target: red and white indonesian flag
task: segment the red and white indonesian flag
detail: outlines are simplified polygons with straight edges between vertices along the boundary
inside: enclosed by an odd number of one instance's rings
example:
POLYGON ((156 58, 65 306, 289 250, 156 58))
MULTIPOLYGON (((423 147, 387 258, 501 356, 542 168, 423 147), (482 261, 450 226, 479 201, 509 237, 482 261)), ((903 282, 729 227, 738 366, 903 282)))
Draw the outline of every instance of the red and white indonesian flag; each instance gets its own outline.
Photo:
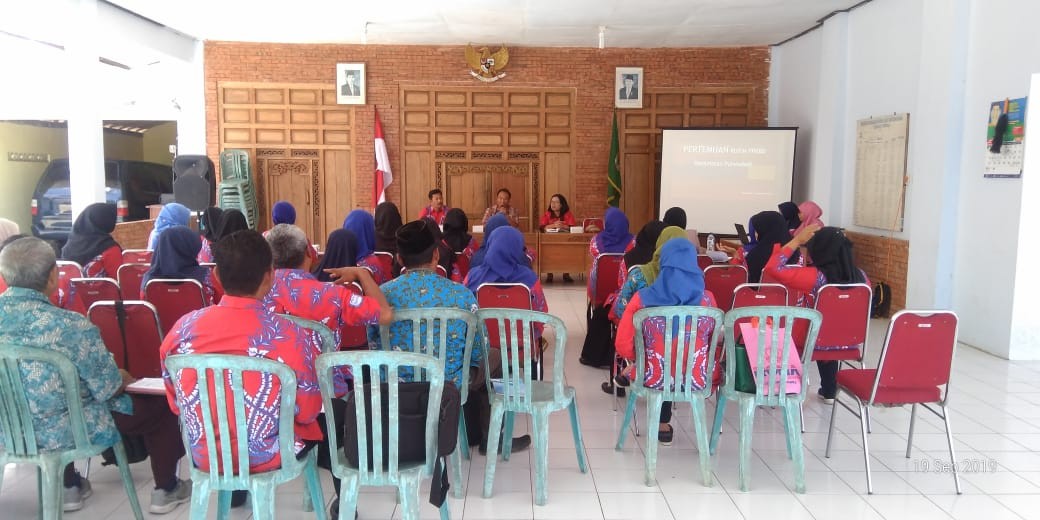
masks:
POLYGON ((386 201, 386 188, 391 184, 393 179, 386 145, 381 124, 377 109, 375 112, 375 133, 374 146, 376 165, 373 199, 373 206, 386 201))

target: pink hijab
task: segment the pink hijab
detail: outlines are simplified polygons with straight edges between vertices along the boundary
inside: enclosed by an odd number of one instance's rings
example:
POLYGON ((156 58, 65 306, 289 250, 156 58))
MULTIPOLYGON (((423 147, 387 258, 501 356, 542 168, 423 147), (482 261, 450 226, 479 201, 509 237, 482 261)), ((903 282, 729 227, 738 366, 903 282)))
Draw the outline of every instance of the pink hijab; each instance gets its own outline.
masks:
POLYGON ((806 201, 801 203, 798 207, 801 219, 801 224, 798 228, 791 232, 792 236, 796 234, 805 228, 811 225, 816 225, 820 227, 824 227, 824 224, 820 218, 822 215, 822 210, 814 201, 806 201))

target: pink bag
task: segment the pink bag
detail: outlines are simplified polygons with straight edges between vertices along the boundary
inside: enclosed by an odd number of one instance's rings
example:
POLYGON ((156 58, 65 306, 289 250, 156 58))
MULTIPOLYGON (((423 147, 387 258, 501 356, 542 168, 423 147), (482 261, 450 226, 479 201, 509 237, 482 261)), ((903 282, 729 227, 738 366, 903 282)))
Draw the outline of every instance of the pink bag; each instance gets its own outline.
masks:
MULTIPOLYGON (((802 364, 792 339, 788 336, 788 356, 786 368, 781 366, 779 359, 773 369, 777 375, 787 373, 786 384, 786 394, 796 394, 801 392, 801 384, 802 364)), ((745 322, 740 324, 741 333, 746 349, 752 373, 756 380, 756 385, 761 389, 765 381, 759 381, 757 369, 759 347, 758 342, 758 326, 754 323, 745 322)), ((769 360, 772 337, 772 324, 767 324, 764 336, 766 342, 764 359, 769 360)), ((764 372, 767 380, 772 379, 774 383, 774 387, 770 394, 779 394, 779 377, 770 377, 764 372)), ((785 333, 782 326, 778 332, 779 337, 784 337, 785 333)))

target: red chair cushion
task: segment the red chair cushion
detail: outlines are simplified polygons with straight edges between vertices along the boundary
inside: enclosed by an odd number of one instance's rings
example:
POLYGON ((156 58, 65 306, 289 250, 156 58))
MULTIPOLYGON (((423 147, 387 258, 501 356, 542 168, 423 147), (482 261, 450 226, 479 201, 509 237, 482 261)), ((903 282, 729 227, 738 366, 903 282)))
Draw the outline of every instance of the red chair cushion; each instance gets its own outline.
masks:
MULTIPOLYGON (((886 386, 883 381, 876 392, 875 404, 894 405, 917 403, 931 403, 940 401, 941 392, 939 387, 902 387, 886 386)), ((877 371, 876 369, 846 369, 838 372, 837 379, 838 386, 847 390, 864 402, 869 400, 877 371)))

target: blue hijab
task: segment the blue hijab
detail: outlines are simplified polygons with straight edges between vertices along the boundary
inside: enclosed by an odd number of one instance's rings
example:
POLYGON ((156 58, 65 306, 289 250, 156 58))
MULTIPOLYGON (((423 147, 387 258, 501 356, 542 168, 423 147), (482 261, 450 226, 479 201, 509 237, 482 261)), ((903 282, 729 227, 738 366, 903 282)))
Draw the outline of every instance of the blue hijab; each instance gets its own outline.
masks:
POLYGON ((676 305, 697 306, 701 305, 705 286, 703 272, 697 263, 697 250, 689 240, 669 240, 661 247, 660 273, 652 285, 638 291, 644 307, 672 306, 676 305))
POLYGON ((321 261, 314 269, 313 273, 319 281, 331 282, 332 280, 329 274, 324 272, 325 269, 356 266, 357 239, 353 232, 345 229, 337 229, 330 234, 327 241, 326 249, 321 261))
POLYGON ((149 248, 154 250, 157 246, 159 236, 167 229, 177 226, 187 226, 190 218, 191 212, 186 206, 178 203, 170 203, 163 206, 155 222, 154 228, 149 238, 149 248))
POLYGON ((510 226, 509 219, 503 214, 497 213, 488 219, 484 226, 484 239, 480 247, 474 254, 470 263, 470 270, 483 263, 490 244, 490 238, 493 231, 503 226, 510 226))
POLYGON ((631 243, 633 236, 629 231, 629 222, 626 215, 618 208, 611 207, 606 212, 604 220, 604 229, 599 233, 595 237, 598 248, 601 253, 624 253, 627 246, 631 243))
POLYGON ((521 283, 531 289, 539 278, 528 265, 528 260, 524 252, 524 239, 522 233, 518 230, 508 225, 499 227, 484 241, 489 244, 487 252, 481 265, 470 269, 466 282, 466 287, 475 293, 479 286, 484 283, 521 283))
POLYGON ((374 219, 372 215, 363 209, 355 209, 348 214, 343 224, 343 229, 353 232, 357 239, 355 261, 370 255, 374 252, 375 246, 375 230, 374 219))
POLYGON ((286 201, 277 201, 272 208, 272 220, 275 225, 282 224, 295 224, 296 218, 296 211, 293 205, 286 201))
POLYGON ((159 237, 153 256, 151 266, 142 279, 142 286, 152 279, 174 278, 179 279, 190 278, 205 284, 208 270, 197 263, 197 257, 201 248, 201 240, 198 234, 185 226, 173 226, 164 231, 159 237))

